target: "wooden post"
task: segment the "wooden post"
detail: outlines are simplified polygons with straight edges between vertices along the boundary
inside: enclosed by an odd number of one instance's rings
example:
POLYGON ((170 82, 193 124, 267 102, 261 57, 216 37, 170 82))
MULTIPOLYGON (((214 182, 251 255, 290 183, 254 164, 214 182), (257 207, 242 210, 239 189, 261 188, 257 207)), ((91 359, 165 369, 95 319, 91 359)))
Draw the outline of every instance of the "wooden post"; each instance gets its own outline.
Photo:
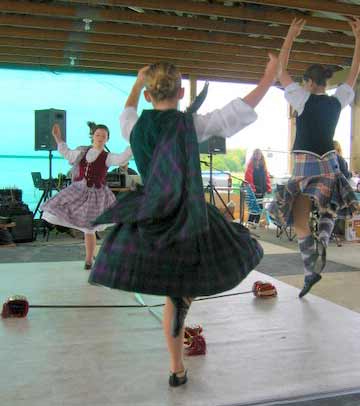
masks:
POLYGON ((190 105, 194 100, 197 94, 197 81, 196 76, 191 75, 189 76, 190 92, 190 103, 187 105, 190 105))
POLYGON ((360 86, 358 81, 355 90, 355 97, 354 102, 351 109, 351 129, 350 150, 350 170, 353 171, 360 172, 360 86))

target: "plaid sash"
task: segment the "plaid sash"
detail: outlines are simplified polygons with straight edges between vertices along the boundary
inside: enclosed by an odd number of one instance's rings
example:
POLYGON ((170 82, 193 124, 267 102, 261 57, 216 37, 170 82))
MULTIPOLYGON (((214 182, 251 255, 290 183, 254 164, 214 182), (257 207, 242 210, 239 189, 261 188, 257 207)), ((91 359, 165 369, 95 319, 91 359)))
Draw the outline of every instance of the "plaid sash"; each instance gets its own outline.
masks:
POLYGON ((131 145, 137 165, 142 177, 144 185, 136 191, 123 194, 118 198, 116 204, 96 219, 95 224, 137 224, 140 233, 145 240, 159 248, 178 241, 182 241, 208 230, 208 220, 200 168, 198 144, 191 114, 187 114, 174 110, 163 111, 153 110, 144 110, 131 133, 131 145), (152 152, 151 145, 156 145, 152 152))

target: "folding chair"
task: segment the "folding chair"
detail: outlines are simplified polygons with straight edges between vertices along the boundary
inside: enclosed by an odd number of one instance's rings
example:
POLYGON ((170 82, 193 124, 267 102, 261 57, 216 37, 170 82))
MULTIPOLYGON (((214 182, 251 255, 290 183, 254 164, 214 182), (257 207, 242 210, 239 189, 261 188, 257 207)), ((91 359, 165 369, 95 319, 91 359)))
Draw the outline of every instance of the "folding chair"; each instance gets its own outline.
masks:
POLYGON ((283 225, 277 222, 274 218, 270 217, 270 218, 272 222, 276 227, 276 236, 277 238, 281 238, 283 234, 285 234, 289 241, 293 241, 296 237, 295 230, 294 232, 294 227, 290 225, 283 225))
MULTIPOLYGON (((284 225, 280 223, 274 218, 270 216, 270 219, 272 223, 276 226, 276 236, 277 238, 281 238, 283 234, 285 234, 289 241, 293 241, 296 237, 295 231, 293 226, 291 225, 284 225)), ((284 188, 284 184, 276 184, 276 188, 275 193, 279 192, 280 190, 284 188)))
MULTIPOLYGON (((263 204, 263 199, 257 199, 255 194, 250 185, 249 184, 244 182, 241 187, 243 192, 245 192, 245 202, 248 208, 249 217, 250 215, 254 215, 259 216, 265 215, 266 220, 269 225, 270 219, 269 215, 263 204)), ((247 219, 246 225, 250 224, 248 220, 247 219)), ((256 223, 252 223, 255 224, 256 227, 256 223)))

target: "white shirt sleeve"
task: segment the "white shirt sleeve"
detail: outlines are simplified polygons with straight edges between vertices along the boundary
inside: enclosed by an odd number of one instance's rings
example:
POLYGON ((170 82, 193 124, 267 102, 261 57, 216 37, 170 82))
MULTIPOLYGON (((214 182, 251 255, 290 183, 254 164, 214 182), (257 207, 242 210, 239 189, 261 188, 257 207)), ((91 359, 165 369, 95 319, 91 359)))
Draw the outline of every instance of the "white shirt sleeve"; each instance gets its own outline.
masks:
POLYGON ((122 136, 128 141, 130 140, 130 135, 133 128, 138 118, 137 110, 133 107, 128 107, 123 110, 123 111, 120 116, 120 124, 122 136))
MULTIPOLYGON (((106 167, 115 166, 121 166, 127 164, 132 155, 132 152, 130 147, 128 147, 124 152, 119 154, 117 153, 108 153, 105 163, 106 167)), ((87 152, 86 157, 87 162, 91 163, 94 162, 102 151, 94 148, 90 148, 87 152)))
POLYGON ((65 142, 61 142, 63 143, 58 144, 58 151, 65 159, 69 161, 70 164, 73 164, 78 156, 80 155, 82 151, 78 149, 73 150, 69 149, 66 143, 65 142))
POLYGON ((245 103, 241 98, 237 98, 226 105, 223 108, 215 110, 206 114, 202 115, 194 113, 193 115, 195 130, 196 130, 198 142, 201 142, 213 136, 219 136, 224 138, 233 136, 242 129, 252 123, 257 119, 257 115, 254 109, 245 103))
POLYGON ((335 93, 334 96, 335 97, 339 100, 342 109, 348 105, 353 102, 355 95, 354 91, 352 87, 345 83, 343 84, 342 84, 337 88, 335 93))
POLYGON ((297 83, 293 82, 285 88, 285 98, 292 107, 297 111, 298 115, 301 115, 304 109, 305 105, 305 104, 309 98, 311 93, 310 92, 306 90, 297 83))
POLYGON ((126 165, 132 156, 132 151, 130 147, 128 147, 124 152, 120 153, 109 153, 106 160, 106 165, 107 167, 114 166, 121 166, 126 165))

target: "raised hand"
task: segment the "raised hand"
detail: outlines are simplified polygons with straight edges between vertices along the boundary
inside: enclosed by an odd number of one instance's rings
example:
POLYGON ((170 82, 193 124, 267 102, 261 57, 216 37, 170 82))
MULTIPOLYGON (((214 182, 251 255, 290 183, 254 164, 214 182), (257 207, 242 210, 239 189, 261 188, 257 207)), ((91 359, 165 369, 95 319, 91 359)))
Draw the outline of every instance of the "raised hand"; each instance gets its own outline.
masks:
POLYGON ((293 19, 288 31, 288 36, 290 36, 294 39, 298 36, 299 36, 307 20, 299 18, 295 18, 293 19))
POLYGON ((142 68, 138 71, 138 73, 136 81, 139 86, 144 87, 145 85, 146 72, 148 71, 149 67, 149 65, 142 68))
POLYGON ((268 53, 269 59, 265 69, 265 75, 273 80, 278 76, 279 76, 281 68, 278 57, 271 53, 268 53))
POLYGON ((356 39, 359 40, 360 38, 360 19, 355 17, 353 21, 349 21, 349 23, 352 29, 352 31, 356 39))
POLYGON ((125 108, 132 107, 136 108, 137 109, 141 92, 144 87, 145 87, 145 83, 146 73, 149 68, 149 66, 144 66, 146 67, 141 68, 138 72, 136 80, 125 104, 125 108))
POLYGON ((63 142, 61 132, 60 126, 56 123, 55 123, 52 128, 52 134, 55 139, 57 144, 63 142))
POLYGON ((360 18, 354 17, 349 23, 350 26, 355 37, 355 43, 354 52, 353 56, 352 63, 348 76, 345 82, 346 83, 353 88, 356 83, 357 79, 359 75, 360 67, 360 18))

